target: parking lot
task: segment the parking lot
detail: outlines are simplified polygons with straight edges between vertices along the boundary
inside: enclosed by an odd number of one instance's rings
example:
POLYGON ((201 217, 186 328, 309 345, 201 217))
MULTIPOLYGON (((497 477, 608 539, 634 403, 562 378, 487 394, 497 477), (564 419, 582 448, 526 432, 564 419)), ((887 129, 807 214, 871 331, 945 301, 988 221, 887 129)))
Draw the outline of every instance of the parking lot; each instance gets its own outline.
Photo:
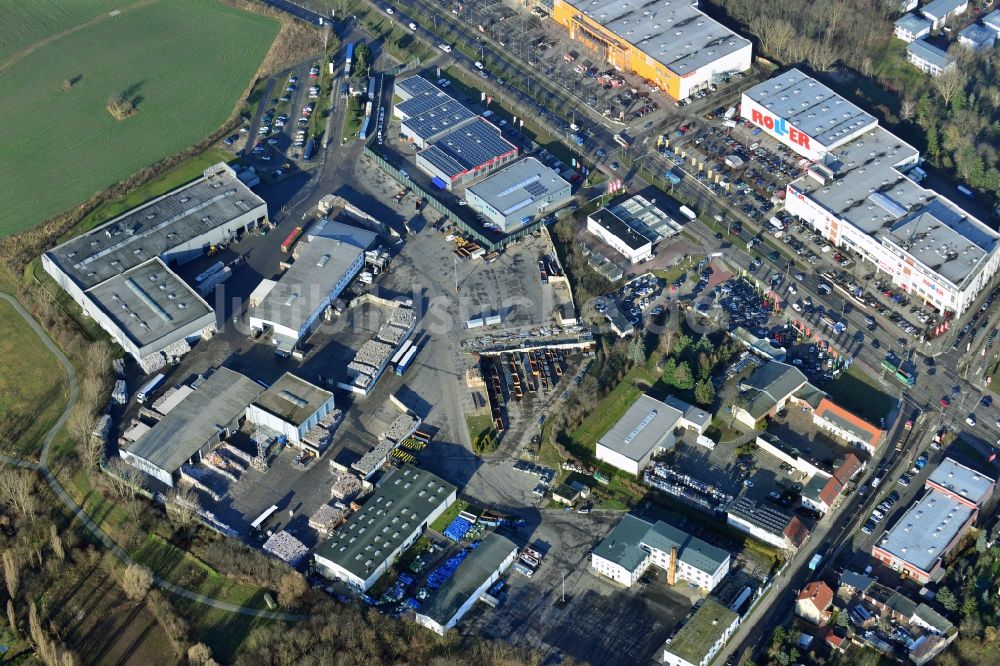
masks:
POLYGON ((462 632, 508 641, 518 646, 535 649, 554 661, 567 657, 596 664, 647 663, 659 649, 676 624, 689 610, 692 604, 691 592, 685 584, 667 589, 662 571, 647 588, 626 590, 591 573, 588 554, 619 519, 621 513, 600 511, 584 514, 547 510, 542 512, 537 526, 529 526, 511 535, 517 542, 530 544, 545 555, 541 565, 530 579, 512 571, 507 576, 509 587, 499 609, 493 610, 482 604, 475 605, 461 626, 462 632), (566 604, 561 603, 564 571, 566 604))
MULTIPOLYGON (((289 160, 297 161, 303 158, 308 139, 310 116, 314 110, 321 94, 328 94, 319 89, 320 67, 326 65, 318 60, 311 60, 273 76, 264 89, 265 98, 260 104, 258 113, 251 123, 241 131, 244 141, 235 138, 232 145, 241 146, 244 158, 262 173, 280 177, 292 168, 289 160)), ((232 135, 227 142, 239 135, 232 135)))

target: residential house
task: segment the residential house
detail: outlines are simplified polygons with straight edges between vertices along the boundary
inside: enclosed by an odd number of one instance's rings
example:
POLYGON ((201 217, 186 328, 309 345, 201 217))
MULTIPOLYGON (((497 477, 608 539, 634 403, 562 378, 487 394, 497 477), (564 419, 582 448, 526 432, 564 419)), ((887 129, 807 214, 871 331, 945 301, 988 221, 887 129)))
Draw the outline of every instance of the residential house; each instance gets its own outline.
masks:
POLYGON ((993 48, 995 42, 997 38, 997 33, 994 29, 983 24, 973 23, 960 31, 958 35, 958 43, 975 50, 985 50, 993 48))
POLYGON ((831 608, 833 600, 833 591, 824 581, 815 581, 808 584, 799 592, 796 602, 795 611, 796 615, 818 626, 823 626, 829 621, 831 614, 831 608))
POLYGON ((920 8, 921 13, 931 22, 933 30, 938 30, 942 28, 950 17, 963 13, 968 9, 968 0, 931 0, 933 1, 920 8))
POLYGON ((923 39, 918 39, 908 44, 906 49, 908 61, 920 70, 933 76, 939 75, 954 64, 954 58, 942 49, 923 39))
POLYGON ((910 620, 910 624, 921 628, 932 633, 940 635, 948 635, 955 627, 949 620, 925 603, 921 603, 916 606, 915 611, 910 620))
POLYGON ((885 430, 866 421, 858 416, 838 405, 825 396, 813 413, 813 421, 817 426, 843 440, 866 451, 870 454, 874 454, 883 440, 886 434, 885 430))
POLYGON ((894 26, 894 36, 908 43, 930 34, 932 24, 931 21, 914 13, 907 13, 895 22, 894 26))

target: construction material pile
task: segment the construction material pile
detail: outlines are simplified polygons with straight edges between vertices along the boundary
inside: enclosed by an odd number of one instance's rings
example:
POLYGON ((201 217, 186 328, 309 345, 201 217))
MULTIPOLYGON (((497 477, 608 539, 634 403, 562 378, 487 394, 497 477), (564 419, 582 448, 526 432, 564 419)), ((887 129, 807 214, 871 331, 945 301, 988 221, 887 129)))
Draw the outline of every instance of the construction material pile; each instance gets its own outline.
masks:
POLYGON ((303 438, 305 443, 315 448, 322 453, 329 445, 343 417, 343 412, 338 409, 334 409, 322 418, 318 424, 309 430, 303 438))
POLYGON ((96 437, 102 442, 107 443, 110 435, 112 424, 111 416, 108 414, 104 414, 99 417, 94 428, 90 434, 91 437, 96 437))
POLYGON ((172 343, 163 350, 159 352, 155 352, 144 357, 138 362, 144 374, 150 374, 163 368, 169 363, 175 361, 192 350, 186 339, 183 339, 172 343))
POLYGON ((376 368, 381 368, 394 352, 393 346, 378 341, 374 339, 370 339, 363 344, 356 354, 354 360, 376 368))
POLYGON ((328 534, 338 527, 345 519, 344 511, 329 504, 323 504, 310 518, 308 524, 312 528, 324 535, 328 534))
POLYGON ((199 467, 186 465, 182 465, 180 471, 182 479, 185 480, 204 492, 217 501, 221 500, 228 490, 228 483, 224 477, 206 467, 199 467))
POLYGON ((352 464, 352 468, 359 472, 363 478, 367 478, 383 464, 396 444, 382 438, 372 450, 367 453, 358 461, 352 464))
POLYGON ((411 436, 419 426, 421 421, 417 418, 408 414, 400 414, 392 421, 386 429, 379 437, 379 439, 389 440, 395 445, 411 436))
POLYGON ((295 537, 286 531, 282 530, 272 535, 263 545, 263 550, 284 561, 295 568, 308 554, 308 548, 300 541, 295 537))
POLYGON ((352 501, 360 494, 362 487, 360 479, 353 474, 345 473, 337 473, 331 486, 331 498, 340 501, 347 503, 352 501))
POLYGON ((112 392, 112 400, 119 405, 125 405, 128 399, 128 393, 126 383, 124 380, 116 380, 112 392))
POLYGON ((347 367, 349 376, 362 376, 371 378, 375 375, 378 369, 375 367, 357 360, 352 360, 347 367))

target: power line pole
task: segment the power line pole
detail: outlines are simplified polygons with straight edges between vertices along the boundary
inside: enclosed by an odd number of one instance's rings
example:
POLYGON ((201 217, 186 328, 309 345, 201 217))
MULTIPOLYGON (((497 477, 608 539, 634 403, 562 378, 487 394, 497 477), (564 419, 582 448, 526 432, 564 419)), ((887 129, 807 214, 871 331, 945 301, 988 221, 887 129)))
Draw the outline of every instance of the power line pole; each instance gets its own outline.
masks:
POLYGON ((561 591, 561 603, 565 605, 565 577, 567 572, 565 569, 561 571, 562 576, 561 591))

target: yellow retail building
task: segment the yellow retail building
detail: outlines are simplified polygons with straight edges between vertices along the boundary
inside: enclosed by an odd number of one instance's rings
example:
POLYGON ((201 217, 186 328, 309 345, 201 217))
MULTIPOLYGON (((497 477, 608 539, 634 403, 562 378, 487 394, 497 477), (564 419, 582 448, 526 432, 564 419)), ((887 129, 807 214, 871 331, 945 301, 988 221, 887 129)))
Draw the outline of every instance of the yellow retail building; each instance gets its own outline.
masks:
POLYGON ((752 54, 751 43, 701 12, 695 0, 575 0, 574 5, 564 0, 554 0, 552 18, 568 30, 570 37, 597 51, 605 61, 619 70, 635 73, 653 82, 676 99, 683 99, 728 75, 750 69, 752 54))

